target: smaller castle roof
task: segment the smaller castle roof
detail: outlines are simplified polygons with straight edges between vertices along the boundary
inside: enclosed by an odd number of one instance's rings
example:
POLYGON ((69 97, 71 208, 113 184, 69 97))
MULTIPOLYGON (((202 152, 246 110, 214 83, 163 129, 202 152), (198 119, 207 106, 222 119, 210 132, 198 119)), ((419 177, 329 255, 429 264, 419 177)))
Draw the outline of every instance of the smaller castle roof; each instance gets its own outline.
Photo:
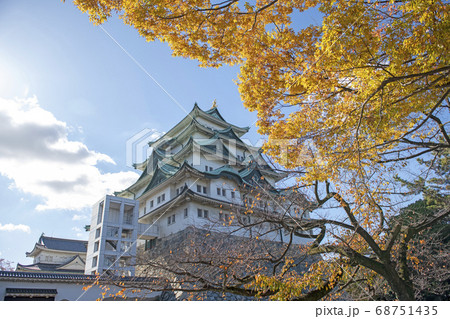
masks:
POLYGON ((66 262, 62 264, 37 263, 35 263, 28 265, 23 265, 19 263, 18 263, 16 267, 16 271, 29 272, 49 272, 79 274, 83 274, 84 270, 83 269, 79 270, 75 269, 62 268, 62 267, 67 266, 76 259, 80 258, 78 254, 66 262))
POLYGON ((45 236, 42 234, 40 238, 38 243, 44 246, 45 248, 55 250, 71 251, 76 252, 86 253, 87 249, 87 241, 70 239, 50 237, 45 236))
POLYGON ((70 252, 78 253, 82 254, 86 254, 87 250, 87 241, 70 239, 50 237, 45 236, 42 234, 31 252, 27 252, 26 255, 28 257, 33 257, 38 254, 39 251, 47 249, 52 250, 70 252))

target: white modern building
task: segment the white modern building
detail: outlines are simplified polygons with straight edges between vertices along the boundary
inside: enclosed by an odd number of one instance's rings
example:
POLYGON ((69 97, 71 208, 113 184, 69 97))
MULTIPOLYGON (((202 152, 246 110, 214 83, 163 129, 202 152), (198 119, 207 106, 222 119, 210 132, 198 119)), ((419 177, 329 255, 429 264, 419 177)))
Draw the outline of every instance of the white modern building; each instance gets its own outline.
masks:
POLYGON ((90 231, 87 252, 85 274, 91 274, 102 273, 106 271, 115 275, 134 276, 134 268, 133 266, 136 254, 136 246, 138 231, 138 201, 126 198, 106 195, 101 201, 94 205, 90 227, 90 231))

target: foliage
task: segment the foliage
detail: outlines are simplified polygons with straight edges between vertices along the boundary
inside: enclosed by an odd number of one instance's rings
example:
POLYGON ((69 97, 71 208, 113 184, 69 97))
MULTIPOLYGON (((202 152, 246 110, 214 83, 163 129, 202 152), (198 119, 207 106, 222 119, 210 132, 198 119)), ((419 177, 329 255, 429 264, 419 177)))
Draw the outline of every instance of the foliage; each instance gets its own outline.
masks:
MULTIPOLYGON (((325 274, 333 284, 339 277, 344 286, 353 280, 354 268, 381 276, 400 300, 414 299, 414 286, 409 272, 410 244, 423 231, 448 215, 449 207, 447 202, 419 220, 406 224, 393 217, 400 212, 394 194, 405 193, 395 177, 413 158, 422 158, 422 164, 431 167, 436 163, 431 157, 436 155, 442 159, 439 165, 447 165, 450 140, 447 130, 449 113, 449 39, 450 22, 448 4, 440 0, 380 1, 259 0, 255 2, 228 0, 213 3, 203 0, 169 1, 95 0, 74 0, 79 9, 88 13, 93 23, 102 23, 116 13, 150 42, 157 39, 168 42, 175 55, 197 59, 201 66, 240 65, 239 88, 244 105, 250 110, 257 112, 259 132, 269 137, 264 149, 277 163, 292 171, 302 171, 297 180, 300 187, 311 187, 307 210, 318 212, 314 221, 284 215, 278 220, 266 215, 259 216, 293 233, 315 229, 316 238, 308 254, 332 254, 334 263, 321 263, 293 284, 290 278, 260 277, 254 283, 261 290, 276 286, 280 298, 296 298, 284 289, 301 291, 305 288, 320 286, 318 280, 325 274), (296 23, 304 12, 317 8, 323 16, 322 24, 299 27, 296 23), (319 215, 331 206, 339 208, 340 214, 319 215)), ((425 173, 419 174, 418 192, 433 190, 442 196, 442 190, 430 185, 437 182, 425 173)), ((414 179, 401 177, 413 184, 414 179)))
POLYGON ((3 271, 13 271, 14 269, 11 262, 3 258, 0 258, 0 270, 3 271))

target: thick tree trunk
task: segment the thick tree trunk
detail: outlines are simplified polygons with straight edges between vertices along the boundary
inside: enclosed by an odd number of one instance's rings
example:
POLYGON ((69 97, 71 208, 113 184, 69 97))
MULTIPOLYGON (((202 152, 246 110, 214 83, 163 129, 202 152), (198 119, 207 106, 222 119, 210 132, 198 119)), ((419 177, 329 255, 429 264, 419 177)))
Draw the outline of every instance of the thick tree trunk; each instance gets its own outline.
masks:
POLYGON ((385 278, 391 288, 395 293, 397 297, 400 301, 415 301, 414 292, 413 288, 411 284, 401 278, 398 274, 395 268, 391 265, 386 265, 384 278, 385 278))

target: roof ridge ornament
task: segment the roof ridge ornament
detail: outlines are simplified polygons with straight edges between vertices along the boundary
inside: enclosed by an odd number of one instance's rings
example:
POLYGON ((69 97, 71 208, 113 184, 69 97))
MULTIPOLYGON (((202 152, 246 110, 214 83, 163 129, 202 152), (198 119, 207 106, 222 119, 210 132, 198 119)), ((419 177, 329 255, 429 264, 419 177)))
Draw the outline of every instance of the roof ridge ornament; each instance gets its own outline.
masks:
POLYGON ((211 109, 214 109, 218 107, 217 100, 215 99, 214 98, 213 103, 211 109))

